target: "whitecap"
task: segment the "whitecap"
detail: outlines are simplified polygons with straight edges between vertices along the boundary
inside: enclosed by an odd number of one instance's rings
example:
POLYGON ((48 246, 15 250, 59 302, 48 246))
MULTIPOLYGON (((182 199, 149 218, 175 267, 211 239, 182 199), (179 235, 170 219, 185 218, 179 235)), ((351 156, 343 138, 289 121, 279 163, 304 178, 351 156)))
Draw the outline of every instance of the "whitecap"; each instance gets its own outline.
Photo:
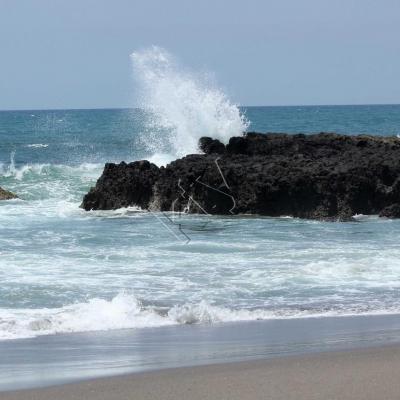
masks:
POLYGON ((32 144, 26 145, 26 147, 31 148, 46 148, 50 145, 47 144, 36 143, 32 144))
POLYGON ((400 309, 394 307, 390 309, 335 309, 318 311, 318 310, 281 309, 276 311, 261 309, 230 309, 226 307, 213 305, 205 301, 176 305, 167 310, 151 306, 144 306, 141 301, 132 294, 121 292, 110 300, 98 298, 93 298, 85 302, 73 304, 58 308, 28 309, 0 309, 0 340, 9 340, 64 333, 71 333, 141 328, 191 324, 211 324, 227 322, 249 321, 273 319, 281 319, 331 317, 358 315, 371 315, 394 314, 400 312, 400 309))

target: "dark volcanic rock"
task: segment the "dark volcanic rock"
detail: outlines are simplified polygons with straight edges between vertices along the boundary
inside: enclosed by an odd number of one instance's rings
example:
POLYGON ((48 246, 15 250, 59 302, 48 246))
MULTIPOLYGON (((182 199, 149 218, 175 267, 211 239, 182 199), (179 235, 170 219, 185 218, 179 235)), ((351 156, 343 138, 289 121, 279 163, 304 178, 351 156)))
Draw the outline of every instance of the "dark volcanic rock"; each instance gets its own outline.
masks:
POLYGON ((102 175, 96 183, 96 187, 91 189, 87 195, 85 195, 82 207, 86 210, 98 209, 107 210, 136 205, 147 209, 154 195, 153 187, 159 175, 159 168, 155 165, 147 161, 139 161, 128 164, 122 162, 118 165, 110 163, 106 164, 102 175))
POLYGON ((350 136, 327 133, 315 135, 297 135, 249 133, 242 137, 232 137, 227 146, 210 138, 202 138, 199 145, 205 154, 189 155, 160 168, 146 161, 135 162, 130 164, 106 164, 105 170, 94 188, 85 196, 82 206, 86 209, 112 209, 133 205, 146 209, 167 211, 178 210, 213 214, 248 213, 275 216, 286 215, 303 218, 334 220, 349 220, 354 214, 379 214, 392 217, 400 216, 397 206, 400 202, 400 140, 395 137, 350 136))
POLYGON ((0 200, 6 200, 15 199, 19 197, 13 193, 3 189, 0 186, 0 200))
POLYGON ((381 211, 379 215, 380 217, 393 218, 400 218, 400 204, 398 203, 390 206, 386 207, 381 211))
POLYGON ((225 153, 226 149, 225 145, 218 140, 210 138, 211 137, 201 137, 199 141, 199 148, 206 154, 221 154, 225 153))

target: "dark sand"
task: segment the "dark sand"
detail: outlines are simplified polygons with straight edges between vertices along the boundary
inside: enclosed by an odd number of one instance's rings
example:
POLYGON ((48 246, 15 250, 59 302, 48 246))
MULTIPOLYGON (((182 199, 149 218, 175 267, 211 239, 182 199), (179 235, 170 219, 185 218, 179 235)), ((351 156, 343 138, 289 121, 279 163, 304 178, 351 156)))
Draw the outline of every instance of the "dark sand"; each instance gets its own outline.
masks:
POLYGON ((40 389, 0 393, 0 400, 121 400, 125 399, 150 400, 195 400, 199 399, 208 400, 243 400, 262 399, 297 400, 330 399, 344 400, 348 399, 371 400, 400 399, 400 346, 387 346, 385 347, 321 353, 303 356, 295 356, 264 360, 172 369, 92 380, 40 389))

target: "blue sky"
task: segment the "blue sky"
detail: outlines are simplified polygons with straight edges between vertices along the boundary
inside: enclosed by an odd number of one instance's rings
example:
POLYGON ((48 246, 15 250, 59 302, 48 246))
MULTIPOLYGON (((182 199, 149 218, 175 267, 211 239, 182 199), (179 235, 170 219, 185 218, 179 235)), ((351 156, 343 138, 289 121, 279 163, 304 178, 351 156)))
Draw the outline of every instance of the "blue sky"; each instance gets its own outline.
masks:
POLYGON ((132 51, 153 45, 164 47, 192 69, 213 71, 219 83, 235 102, 245 105, 339 104, 400 103, 400 1, 392 0, 139 0, 0 0, 0 109, 83 108, 131 106, 134 95, 130 60, 129 56, 132 51))

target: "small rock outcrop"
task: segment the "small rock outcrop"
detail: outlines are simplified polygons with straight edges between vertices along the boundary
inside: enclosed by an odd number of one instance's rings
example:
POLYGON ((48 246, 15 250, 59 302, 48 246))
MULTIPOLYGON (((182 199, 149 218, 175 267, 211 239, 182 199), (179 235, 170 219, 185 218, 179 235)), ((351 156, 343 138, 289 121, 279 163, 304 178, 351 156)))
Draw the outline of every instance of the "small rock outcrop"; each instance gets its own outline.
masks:
POLYGON ((0 186, 0 200, 8 200, 18 198, 18 196, 11 192, 1 188, 0 186))
POLYGON ((381 211, 379 215, 380 217, 393 218, 400 218, 400 203, 397 203, 390 206, 386 207, 381 211))
POLYGON ((154 196, 154 186, 159 176, 159 168, 155 165, 147 161, 139 161, 128 164, 121 162, 120 164, 106 163, 102 176, 98 180, 94 189, 93 187, 84 198, 82 206, 85 210, 99 209, 106 210, 114 209, 136 205, 144 209, 148 208, 154 196))
POLYGON ((205 154, 193 154, 177 160, 164 167, 159 167, 147 161, 139 161, 131 163, 107 164, 95 187, 84 197, 82 206, 85 210, 100 209, 113 209, 130 206, 138 206, 144 209, 164 211, 184 211, 192 213, 227 214, 249 213, 270 216, 290 216, 302 218, 329 220, 350 220, 354 214, 376 214, 392 218, 400 218, 400 141, 397 137, 359 136, 350 136, 331 133, 322 133, 314 135, 302 135, 248 133, 244 136, 231 138, 227 146, 212 138, 200 138, 199 146, 205 154))

